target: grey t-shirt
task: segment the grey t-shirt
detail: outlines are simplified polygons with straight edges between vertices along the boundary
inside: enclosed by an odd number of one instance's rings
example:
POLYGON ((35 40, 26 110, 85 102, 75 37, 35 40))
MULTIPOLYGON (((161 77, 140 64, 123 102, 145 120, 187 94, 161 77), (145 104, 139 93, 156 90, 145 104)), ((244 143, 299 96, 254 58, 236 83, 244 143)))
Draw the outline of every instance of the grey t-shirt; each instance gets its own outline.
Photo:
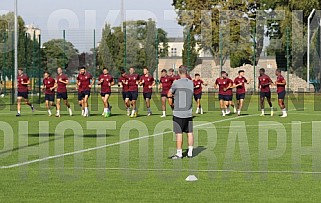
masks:
POLYGON ((193 97, 194 85, 192 81, 186 78, 182 78, 173 82, 171 89, 172 94, 173 92, 174 98, 174 105, 173 116, 180 118, 188 118, 192 117, 192 109, 193 97))

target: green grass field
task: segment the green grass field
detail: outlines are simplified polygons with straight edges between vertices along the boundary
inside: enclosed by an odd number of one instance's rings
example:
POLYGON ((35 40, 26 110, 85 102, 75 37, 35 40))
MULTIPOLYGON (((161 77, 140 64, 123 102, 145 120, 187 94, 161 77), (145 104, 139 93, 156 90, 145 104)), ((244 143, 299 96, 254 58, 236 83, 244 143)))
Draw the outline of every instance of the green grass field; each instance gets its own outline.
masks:
MULTIPOLYGON (((98 96, 93 96, 91 116, 87 118, 81 117, 79 109, 74 110, 74 116, 68 116, 64 106, 61 118, 48 117, 42 103, 33 114, 27 106, 23 106, 22 117, 16 119, 14 106, 2 106, 1 114, 0 151, 0 202, 7 202, 210 202, 319 202, 321 198, 321 130, 320 113, 316 108, 320 103, 320 95, 305 95, 304 100, 297 102, 288 102, 289 116, 283 119, 278 116, 280 111, 274 99, 275 116, 259 117, 257 96, 247 97, 247 108, 239 118, 233 114, 225 117, 221 117, 219 109, 215 111, 213 98, 204 96, 203 103, 205 115, 195 115, 195 158, 169 161, 168 156, 175 154, 175 141, 171 128, 171 110, 167 111, 168 116, 164 119, 160 118, 159 101, 152 103, 153 116, 146 117, 141 97, 140 102, 139 117, 132 119, 128 118, 125 111, 120 109, 117 97, 113 96, 110 102, 113 106, 112 118, 101 117, 102 105, 98 96), (199 181, 191 182, 184 181, 188 175, 195 175, 199 181), (300 146, 309 148, 305 151, 300 146), (100 131, 94 130, 99 127, 100 131)), ((215 106, 219 106, 216 99, 215 106)))

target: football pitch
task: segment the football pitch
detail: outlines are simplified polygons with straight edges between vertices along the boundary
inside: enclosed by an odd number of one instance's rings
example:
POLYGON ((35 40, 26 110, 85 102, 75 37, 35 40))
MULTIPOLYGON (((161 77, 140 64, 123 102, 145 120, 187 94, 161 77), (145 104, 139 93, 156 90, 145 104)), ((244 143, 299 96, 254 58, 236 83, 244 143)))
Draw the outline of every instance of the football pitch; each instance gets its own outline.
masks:
MULTIPOLYGON (((101 115, 103 108, 100 99, 97 95, 93 95, 91 101, 91 117, 82 117, 78 106, 72 101, 74 114, 71 118, 63 105, 61 118, 49 117, 42 103, 33 114, 27 106, 23 105, 21 117, 15 118, 14 106, 1 106, 0 118, 0 200, 5 202, 180 202, 317 202, 321 197, 321 148, 320 95, 294 95, 287 100, 288 118, 279 118, 280 110, 274 98, 275 115, 271 117, 267 108, 265 117, 260 117, 258 96, 248 96, 241 117, 233 114, 224 117, 220 115, 217 99, 205 94, 202 101, 205 114, 194 114, 194 124, 195 142, 194 157, 190 159, 172 160, 167 158, 175 153, 175 138, 172 132, 172 113, 167 105, 167 118, 160 118, 161 112, 159 98, 153 98, 152 105, 153 116, 147 117, 142 97, 139 98, 140 105, 137 118, 129 118, 123 108, 122 102, 117 95, 112 95, 110 103, 113 107, 111 117, 105 118, 101 115), (191 182, 184 180, 190 175, 194 175, 199 180, 191 182)), ((183 148, 187 148, 185 136, 183 148)))

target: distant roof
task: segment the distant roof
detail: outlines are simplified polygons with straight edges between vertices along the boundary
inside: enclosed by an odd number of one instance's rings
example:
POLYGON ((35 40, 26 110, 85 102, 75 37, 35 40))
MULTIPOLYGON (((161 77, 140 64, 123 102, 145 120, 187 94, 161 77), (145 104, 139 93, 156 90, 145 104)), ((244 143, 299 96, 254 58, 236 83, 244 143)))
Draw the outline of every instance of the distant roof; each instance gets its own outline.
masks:
POLYGON ((173 38, 175 37, 171 37, 167 39, 169 40, 167 41, 172 42, 184 42, 184 39, 181 37, 173 38))

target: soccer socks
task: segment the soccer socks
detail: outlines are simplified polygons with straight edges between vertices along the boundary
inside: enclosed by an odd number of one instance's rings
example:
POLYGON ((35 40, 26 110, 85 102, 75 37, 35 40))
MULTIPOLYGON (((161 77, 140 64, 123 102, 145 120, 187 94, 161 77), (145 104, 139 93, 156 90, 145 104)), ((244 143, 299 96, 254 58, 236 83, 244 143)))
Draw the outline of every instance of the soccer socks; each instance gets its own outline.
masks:
POLYGON ((180 157, 182 157, 182 149, 177 149, 177 151, 176 155, 180 157))
POLYGON ((193 146, 189 146, 188 149, 188 156, 191 157, 192 157, 193 153, 193 146))
POLYGON ((166 116, 166 111, 163 111, 163 116, 166 116))
POLYGON ((84 115, 86 116, 90 116, 89 115, 88 107, 85 107, 84 115))
POLYGON ((197 115, 199 112, 199 107, 197 107, 196 112, 197 115))
POLYGON ((107 113, 108 112, 108 108, 104 108, 104 113, 107 113))
POLYGON ((52 114, 50 108, 48 111, 49 116, 53 115, 52 114))

